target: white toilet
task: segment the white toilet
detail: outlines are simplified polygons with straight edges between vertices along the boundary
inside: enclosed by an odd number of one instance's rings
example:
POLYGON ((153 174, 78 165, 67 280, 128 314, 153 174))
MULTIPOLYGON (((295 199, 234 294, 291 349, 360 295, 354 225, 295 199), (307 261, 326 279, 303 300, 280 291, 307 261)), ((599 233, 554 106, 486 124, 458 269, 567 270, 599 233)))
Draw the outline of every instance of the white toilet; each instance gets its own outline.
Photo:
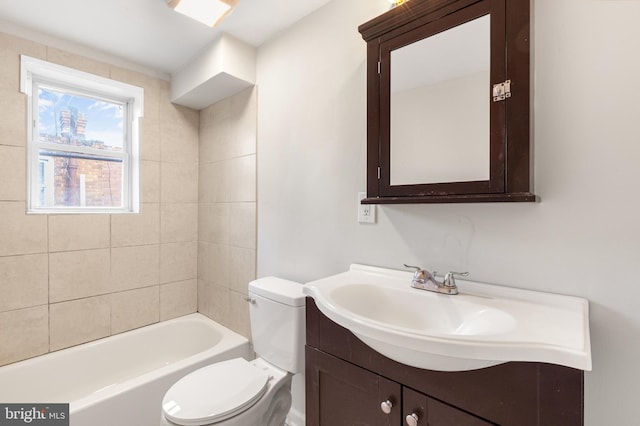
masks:
POLYGON ((258 358, 252 361, 238 358, 213 364, 192 372, 178 381, 168 390, 163 399, 163 414, 160 425, 198 426, 203 425, 230 426, 283 426, 291 405, 291 380, 294 374, 304 372, 305 317, 304 298, 301 284, 273 277, 268 277, 252 281, 249 285, 250 319, 253 345, 258 358))

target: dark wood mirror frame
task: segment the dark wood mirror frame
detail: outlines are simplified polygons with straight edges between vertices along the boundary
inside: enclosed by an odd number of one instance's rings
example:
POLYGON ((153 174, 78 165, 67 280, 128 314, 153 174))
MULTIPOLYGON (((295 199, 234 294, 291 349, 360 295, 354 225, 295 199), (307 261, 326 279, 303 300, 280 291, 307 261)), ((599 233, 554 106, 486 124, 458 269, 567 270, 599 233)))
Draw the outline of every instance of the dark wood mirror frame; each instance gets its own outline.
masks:
MULTIPOLYGON (((508 201, 529 202, 536 201, 536 196, 530 192, 531 169, 529 136, 530 128, 530 60, 530 0, 409 0, 404 3, 361 25, 358 29, 367 45, 367 197, 361 201, 365 204, 404 203, 500 202, 508 201), (490 104, 490 163, 489 180, 483 181, 391 185, 390 170, 391 139, 390 134, 390 91, 391 51, 482 16, 491 13, 491 85, 507 80, 511 81, 511 97, 490 104)), ((438 158, 424 158, 425 165, 438 158)), ((491 96, 491 86, 486 95, 491 96)))

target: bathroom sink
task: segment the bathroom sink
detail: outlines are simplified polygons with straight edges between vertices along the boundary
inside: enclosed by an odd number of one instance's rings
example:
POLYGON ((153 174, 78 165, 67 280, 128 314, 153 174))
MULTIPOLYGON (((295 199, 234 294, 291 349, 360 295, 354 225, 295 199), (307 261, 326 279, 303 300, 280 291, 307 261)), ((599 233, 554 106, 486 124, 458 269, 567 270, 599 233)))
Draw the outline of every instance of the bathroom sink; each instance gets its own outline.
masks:
POLYGON ((412 273, 361 265, 351 265, 349 271, 305 284, 303 293, 314 298, 318 309, 333 321, 348 329, 366 344, 382 354, 401 363, 421 368, 444 371, 463 371, 487 367, 511 361, 547 362, 584 370, 591 370, 591 359, 587 301, 580 298, 459 280, 457 282, 460 293, 456 295, 447 295, 411 288, 412 273))

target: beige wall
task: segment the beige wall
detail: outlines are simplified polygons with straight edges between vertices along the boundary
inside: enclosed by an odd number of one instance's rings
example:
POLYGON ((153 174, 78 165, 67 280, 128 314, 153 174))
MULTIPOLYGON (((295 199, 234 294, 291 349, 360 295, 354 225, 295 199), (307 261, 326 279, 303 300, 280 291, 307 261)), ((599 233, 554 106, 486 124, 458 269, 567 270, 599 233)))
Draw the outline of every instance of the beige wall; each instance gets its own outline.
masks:
POLYGON ((236 95, 223 100, 201 111, 200 116, 199 172, 198 275, 198 310, 202 313, 233 330, 249 338, 250 330, 247 304, 245 300, 248 282, 255 278, 256 260, 256 124, 257 117, 256 89, 250 88, 236 95))
POLYGON ((27 358, 196 311, 197 307, 198 146, 199 112, 169 103, 169 82, 0 33, 0 176, 0 365, 27 358), (141 144, 141 215, 25 215, 26 186, 25 153, 26 131, 26 96, 19 92, 19 54, 23 54, 143 87, 145 100, 141 144))

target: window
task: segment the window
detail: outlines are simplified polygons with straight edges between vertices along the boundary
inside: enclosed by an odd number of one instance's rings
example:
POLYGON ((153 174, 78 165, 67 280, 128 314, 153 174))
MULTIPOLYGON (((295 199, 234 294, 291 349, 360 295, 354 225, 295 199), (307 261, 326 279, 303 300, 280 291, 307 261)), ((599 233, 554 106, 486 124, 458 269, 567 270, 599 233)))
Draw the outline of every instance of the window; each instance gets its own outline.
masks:
POLYGON ((21 60, 21 92, 28 94, 28 212, 33 213, 114 213, 139 212, 139 120, 142 116, 143 106, 143 89, 120 82, 97 76, 22 55, 21 60))

